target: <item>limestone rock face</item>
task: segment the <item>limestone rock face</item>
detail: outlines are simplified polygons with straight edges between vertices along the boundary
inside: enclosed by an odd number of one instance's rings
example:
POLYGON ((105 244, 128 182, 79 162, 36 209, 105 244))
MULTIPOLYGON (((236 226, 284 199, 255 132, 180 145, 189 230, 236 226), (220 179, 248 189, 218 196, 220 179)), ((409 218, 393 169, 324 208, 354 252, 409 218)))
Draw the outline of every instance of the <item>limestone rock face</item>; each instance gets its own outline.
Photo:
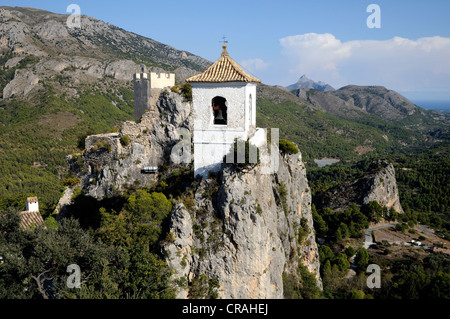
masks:
POLYGON ((398 213, 404 213, 400 202, 395 175, 395 170, 392 164, 385 161, 377 161, 372 163, 365 175, 355 180, 345 182, 328 190, 325 194, 319 196, 318 201, 320 206, 328 207, 335 210, 343 210, 353 203, 360 205, 368 204, 371 201, 376 201, 382 206, 389 208, 393 207, 398 213))
POLYGON ((381 205, 389 208, 393 207, 396 211, 400 213, 404 213, 404 212, 400 203, 398 192, 398 189, 395 177, 395 170, 392 163, 384 163, 380 162, 376 164, 381 164, 382 168, 373 176, 373 184, 370 190, 363 199, 363 203, 367 204, 371 201, 377 201, 381 205))
POLYGON ((7 84, 3 91, 3 97, 8 98, 12 97, 16 95, 26 95, 30 93, 34 89, 40 87, 39 82, 39 78, 36 74, 31 71, 21 70, 16 70, 15 74, 14 79, 7 84))
MULTIPOLYGON (((189 289, 195 280, 203 276, 217 280, 220 286, 217 291, 220 298, 283 298, 283 273, 288 274, 298 279, 297 271, 299 263, 305 265, 316 277, 320 288, 319 259, 311 211, 311 194, 300 153, 293 155, 279 155, 277 148, 272 149, 278 160, 278 168, 270 173, 263 164, 243 170, 226 165, 219 173, 204 180, 196 179, 182 195, 190 200, 179 200, 169 217, 169 234, 161 246, 161 252, 168 264, 174 271, 173 279, 185 283, 178 292, 178 298, 192 297, 189 289)), ((190 142, 192 104, 176 93, 159 92, 159 98, 155 99, 155 112, 145 113, 140 122, 125 122, 119 132, 86 137, 86 151, 77 158, 69 156, 69 163, 72 170, 78 172, 82 187, 86 194, 101 199, 127 189, 130 185, 147 186, 157 182, 159 173, 155 175, 141 174, 143 166, 173 166, 174 152, 181 139, 190 142), (124 136, 129 139, 125 144, 124 136)), ((260 149, 261 163, 268 163, 271 156, 265 147, 260 149)))
MULTIPOLYGON (((176 236, 174 242, 163 246, 163 251, 169 264, 176 270, 175 278, 186 278, 190 284, 197 276, 205 275, 209 278, 216 278, 220 284, 219 298, 283 298, 283 281, 282 277, 284 272, 295 276, 298 263, 305 265, 309 271, 316 275, 318 286, 322 286, 319 274, 319 259, 311 212, 311 195, 306 178, 305 167, 298 154, 280 158, 280 166, 275 174, 263 174, 260 166, 245 172, 237 172, 230 168, 225 168, 217 178, 204 179, 194 195, 195 205, 190 209, 177 207, 171 217, 170 231, 176 236), (305 237, 299 240, 299 230, 302 226, 309 231, 305 237), (192 224, 192 230, 186 228, 186 224, 192 224), (211 189, 217 189, 215 193, 211 194, 211 189)), ((178 297, 183 298, 189 295, 189 285, 179 291, 178 297)))
POLYGON ((82 187, 88 195, 101 199, 107 196, 112 196, 115 192, 119 192, 131 186, 140 187, 150 186, 156 179, 156 175, 150 174, 143 174, 142 169, 149 166, 158 166, 163 163, 168 163, 173 146, 180 141, 183 126, 188 132, 191 126, 189 116, 192 106, 190 102, 185 102, 182 96, 174 93, 169 93, 160 90, 152 92, 155 96, 155 111, 144 114, 139 123, 128 121, 123 124, 119 132, 115 133, 87 136, 85 143, 85 150, 81 157, 75 158, 68 156, 69 166, 73 172, 77 172, 82 183, 82 187))

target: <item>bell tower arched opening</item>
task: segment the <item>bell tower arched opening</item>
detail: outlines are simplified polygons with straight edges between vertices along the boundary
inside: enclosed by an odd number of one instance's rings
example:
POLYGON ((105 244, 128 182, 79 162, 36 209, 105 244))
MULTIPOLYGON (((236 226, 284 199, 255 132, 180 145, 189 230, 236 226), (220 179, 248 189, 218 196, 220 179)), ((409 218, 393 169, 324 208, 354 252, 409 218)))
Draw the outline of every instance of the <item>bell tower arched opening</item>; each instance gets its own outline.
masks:
POLYGON ((226 99, 220 96, 217 96, 212 99, 213 117, 213 124, 216 125, 227 125, 227 103, 226 99))

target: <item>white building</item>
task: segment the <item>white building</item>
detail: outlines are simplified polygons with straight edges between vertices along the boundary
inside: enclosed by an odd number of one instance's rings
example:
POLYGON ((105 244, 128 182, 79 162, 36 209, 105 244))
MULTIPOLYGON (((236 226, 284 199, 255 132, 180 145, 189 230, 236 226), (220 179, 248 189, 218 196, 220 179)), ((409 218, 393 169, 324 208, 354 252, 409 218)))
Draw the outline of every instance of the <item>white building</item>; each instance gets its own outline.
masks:
POLYGON ((28 197, 26 201, 26 211, 31 212, 39 212, 39 206, 37 197, 28 197))
POLYGON ((192 86, 192 90, 194 117, 194 130, 193 134, 194 150, 194 174, 206 178, 209 172, 214 172, 220 170, 224 157, 230 150, 235 138, 246 140, 256 131, 256 87, 260 80, 247 74, 234 60, 230 58, 225 45, 223 51, 219 60, 202 73, 186 79, 192 86))

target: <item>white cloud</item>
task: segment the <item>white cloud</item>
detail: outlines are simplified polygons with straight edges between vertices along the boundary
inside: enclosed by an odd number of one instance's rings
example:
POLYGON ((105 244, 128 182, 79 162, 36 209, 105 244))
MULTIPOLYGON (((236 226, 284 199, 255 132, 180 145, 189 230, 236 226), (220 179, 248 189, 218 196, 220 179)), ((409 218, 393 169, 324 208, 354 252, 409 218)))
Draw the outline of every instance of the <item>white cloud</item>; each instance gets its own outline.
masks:
POLYGON ((438 88, 445 89, 450 88, 450 39, 438 36, 422 38, 415 40, 397 37, 387 40, 359 40, 343 42, 330 33, 323 34, 309 33, 301 35, 289 36, 281 39, 282 53, 285 59, 285 68, 296 77, 306 73, 312 79, 325 81, 337 87, 348 84, 371 85, 383 85, 392 89, 403 90, 410 90, 438 88))
POLYGON ((256 59, 250 59, 242 61, 240 64, 242 67, 250 71, 251 72, 255 72, 265 70, 269 65, 270 64, 263 61, 263 60, 259 58, 254 58, 256 59))

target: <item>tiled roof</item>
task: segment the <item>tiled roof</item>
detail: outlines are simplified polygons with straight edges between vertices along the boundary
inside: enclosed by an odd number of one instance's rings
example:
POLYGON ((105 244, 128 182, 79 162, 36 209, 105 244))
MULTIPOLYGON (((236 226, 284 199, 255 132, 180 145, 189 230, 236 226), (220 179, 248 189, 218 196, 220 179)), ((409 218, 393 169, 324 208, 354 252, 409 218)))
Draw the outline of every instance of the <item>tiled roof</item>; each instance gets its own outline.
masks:
POLYGON ((226 46, 223 46, 223 51, 220 59, 218 60, 206 70, 202 73, 195 75, 185 80, 188 82, 213 82, 217 83, 224 82, 253 82, 260 83, 262 81, 255 77, 248 75, 234 60, 230 58, 226 49, 226 46))
POLYGON ((27 229, 33 226, 36 227, 42 224, 44 224, 44 221, 40 212, 36 212, 24 211, 20 213, 21 219, 20 225, 22 228, 27 229))

